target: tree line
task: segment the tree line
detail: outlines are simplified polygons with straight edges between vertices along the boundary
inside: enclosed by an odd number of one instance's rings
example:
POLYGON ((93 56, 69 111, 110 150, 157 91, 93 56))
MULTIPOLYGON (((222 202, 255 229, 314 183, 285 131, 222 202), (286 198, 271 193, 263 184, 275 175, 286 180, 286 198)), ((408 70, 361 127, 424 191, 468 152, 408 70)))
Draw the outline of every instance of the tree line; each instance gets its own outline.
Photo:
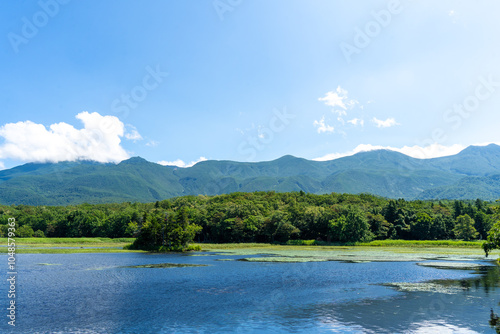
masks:
POLYGON ((227 243, 236 242, 286 242, 290 240, 318 240, 328 242, 351 242, 390 239, 423 240, 434 240, 457 239, 468 240, 479 239, 486 240, 489 232, 500 217, 497 211, 498 203, 479 200, 471 201, 421 201, 393 200, 366 194, 355 195, 334 193, 321 195, 308 194, 301 191, 288 193, 265 192, 241 193, 213 196, 187 196, 150 203, 87 204, 64 206, 52 206, 0 205, 0 236, 6 236, 8 218, 15 217, 18 224, 16 237, 133 237, 138 238, 137 245, 161 245, 171 249, 182 248, 186 240, 191 238, 199 242, 227 243))

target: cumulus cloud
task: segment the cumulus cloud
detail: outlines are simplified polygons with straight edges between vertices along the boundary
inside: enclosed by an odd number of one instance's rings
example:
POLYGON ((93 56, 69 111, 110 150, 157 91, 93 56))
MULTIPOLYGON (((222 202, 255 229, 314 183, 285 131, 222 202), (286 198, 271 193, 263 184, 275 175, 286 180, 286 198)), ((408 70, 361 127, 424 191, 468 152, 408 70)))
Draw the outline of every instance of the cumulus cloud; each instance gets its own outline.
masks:
POLYGON ((360 103, 356 100, 348 98, 348 91, 338 86, 336 90, 327 92, 324 97, 317 99, 320 101, 324 102, 326 106, 330 106, 333 108, 332 111, 340 116, 344 116, 347 114, 345 110, 352 109, 356 104, 360 103), (339 107, 341 109, 335 109, 339 107))
POLYGON ((372 120, 378 128, 385 128, 394 126, 399 125, 394 118, 388 118, 385 120, 380 120, 375 117, 372 120))
POLYGON ((360 125, 360 126, 364 126, 364 120, 362 119, 355 118, 351 120, 348 120, 347 123, 349 123, 355 126, 360 125))
MULTIPOLYGON (((342 118, 347 115, 347 111, 352 109, 360 103, 357 100, 351 99, 347 96, 348 91, 339 86, 338 86, 336 90, 332 91, 326 93, 324 97, 318 98, 318 101, 324 102, 326 106, 332 107, 332 113, 337 114, 337 120, 343 127, 346 121, 342 118)), ((319 121, 314 121, 314 125, 318 127, 318 133, 325 132, 333 132, 334 128, 333 126, 325 125, 324 117, 319 121)))
POLYGON ((139 140, 143 140, 143 138, 139 133, 135 127, 129 124, 126 125, 127 130, 125 134, 125 138, 129 140, 133 140, 135 142, 139 140))
POLYGON ((317 126, 317 131, 318 133, 327 132, 333 132, 335 127, 325 124, 325 119, 324 115, 320 121, 315 120, 313 124, 316 128, 317 126))
POLYGON ((129 154, 121 147, 121 139, 124 135, 124 125, 116 116, 103 116, 95 112, 91 113, 84 111, 75 117, 83 123, 83 128, 78 129, 69 124, 63 122, 50 125, 49 127, 29 121, 24 121, 6 124, 0 127, 0 136, 5 140, 0 146, 0 159, 12 159, 30 162, 51 162, 85 160, 91 160, 101 162, 118 162, 129 158, 129 154))
POLYGON ((183 168, 186 168, 191 167, 198 163, 199 162, 208 160, 204 157, 200 157, 197 161, 193 161, 189 163, 186 163, 182 160, 178 159, 174 161, 158 161, 157 163, 164 166, 175 166, 183 168))
POLYGON ((326 93, 324 97, 317 99, 320 101, 324 101, 325 104, 332 107, 339 107, 345 110, 347 109, 346 104, 345 106, 345 101, 347 98, 347 90, 343 89, 339 86, 338 86, 336 90, 337 91, 331 91, 326 93))
POLYGON ((312 160, 321 161, 327 161, 353 155, 358 153, 384 149, 399 152, 414 158, 421 159, 427 159, 448 156, 456 154, 466 148, 465 146, 457 144, 449 146, 442 145, 436 143, 423 147, 417 145, 413 146, 406 146, 399 148, 388 146, 384 146, 365 144, 358 145, 354 150, 342 153, 332 153, 312 160))

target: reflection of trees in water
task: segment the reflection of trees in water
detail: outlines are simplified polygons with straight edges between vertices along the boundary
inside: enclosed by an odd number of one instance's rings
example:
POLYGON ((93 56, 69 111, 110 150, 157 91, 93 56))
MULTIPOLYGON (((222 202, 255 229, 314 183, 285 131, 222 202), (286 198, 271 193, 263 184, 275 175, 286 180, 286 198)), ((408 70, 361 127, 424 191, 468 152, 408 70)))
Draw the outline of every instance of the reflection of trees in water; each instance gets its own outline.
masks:
POLYGON ((457 286, 457 285, 461 287, 465 290, 469 290, 473 288, 477 290, 483 289, 487 295, 490 291, 492 292, 498 287, 500 287, 500 267, 496 266, 489 266, 475 270, 479 277, 475 278, 470 278, 459 280, 439 280, 435 281, 435 282, 447 287, 457 286))
POLYGON ((479 288, 481 285, 484 289, 487 294, 490 290, 494 290, 497 287, 499 286, 500 278, 500 267, 496 266, 494 267, 489 267, 479 280, 480 282, 477 283, 479 288))
POLYGON ((490 266, 492 267, 487 267, 483 269, 478 270, 478 274, 481 275, 476 279, 469 280, 465 280, 465 284, 468 288, 473 287, 477 289, 483 289, 487 295, 490 291, 494 291, 499 286, 500 280, 500 267, 496 266, 490 266))
MULTIPOLYGON (((424 332, 430 329, 424 324, 434 324, 438 327, 447 325, 458 330, 464 326, 488 328, 487 322, 490 318, 489 303, 493 300, 495 304, 500 293, 500 267, 491 266, 473 270, 465 270, 476 274, 464 279, 444 280, 434 280, 421 283, 421 290, 400 293, 386 297, 366 298, 359 300, 348 300, 327 302, 280 309, 276 311, 293 326, 300 328, 311 319, 315 319, 326 326, 331 326, 339 331, 343 328, 363 332, 399 332, 414 332, 418 329, 424 332), (440 285, 445 289, 434 289, 434 285, 440 285), (430 287, 429 291, 425 290, 426 286, 430 287)), ((493 327, 500 334, 500 320, 493 327)), ((500 314, 500 305, 492 311, 500 314)))
MULTIPOLYGON (((499 286, 500 276, 500 267, 497 266, 493 267, 489 267, 481 273, 481 277, 472 281, 474 284, 476 289, 484 288, 485 293, 489 294, 488 293, 495 290, 495 288, 499 286)), ((496 332, 500 334, 500 318, 491 308, 490 313, 490 318, 489 323, 492 328, 495 328, 496 332)))
MULTIPOLYGON (((441 280, 435 281, 447 287, 460 285, 465 291, 467 291, 472 289, 479 290, 483 289, 486 294, 495 291, 496 287, 500 287, 500 266, 487 266, 476 270, 477 278, 471 278, 459 280, 441 280)), ((493 328, 495 328, 496 332, 500 334, 500 318, 491 308, 489 324, 493 328)))
POLYGON ((493 312, 493 309, 491 309, 490 315, 490 319, 489 323, 491 327, 494 327, 497 333, 500 333, 500 320, 498 316, 498 315, 493 312))
MULTIPOLYGON (((479 277, 460 280, 452 280, 438 281, 442 284, 446 286, 456 286, 457 282, 464 290, 469 290, 473 288, 477 290, 483 289, 486 294, 495 291, 496 287, 500 287, 500 266, 488 266, 476 270, 479 277)), ((495 328, 496 332, 500 334, 500 317, 491 308, 490 313, 490 318, 489 323, 492 328, 495 328)))

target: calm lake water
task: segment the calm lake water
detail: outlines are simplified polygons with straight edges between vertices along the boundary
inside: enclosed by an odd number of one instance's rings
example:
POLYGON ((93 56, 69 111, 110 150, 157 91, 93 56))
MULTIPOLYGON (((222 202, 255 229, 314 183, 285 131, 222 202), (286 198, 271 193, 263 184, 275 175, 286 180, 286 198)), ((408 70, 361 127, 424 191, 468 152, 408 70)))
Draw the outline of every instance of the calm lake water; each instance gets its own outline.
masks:
MULTIPOLYGON (((492 267, 482 270, 448 270, 418 266, 415 262, 350 263, 334 262, 284 263, 262 263, 217 260, 241 258, 241 256, 221 255, 195 256, 176 254, 109 253, 101 254, 17 254, 18 271, 16 328, 12 329, 7 323, 7 282, 1 283, 0 292, 3 312, 0 333, 263 333, 496 333, 488 324, 490 307, 499 312, 500 292, 498 288, 499 267, 492 267), (412 291, 401 292, 381 284, 395 282, 422 282, 439 279, 443 292, 412 291), (125 266, 157 263, 176 263, 209 265, 204 267, 158 268, 119 268, 125 266)), ((0 260, 4 265, 6 277, 7 256, 1 255, 0 260)))

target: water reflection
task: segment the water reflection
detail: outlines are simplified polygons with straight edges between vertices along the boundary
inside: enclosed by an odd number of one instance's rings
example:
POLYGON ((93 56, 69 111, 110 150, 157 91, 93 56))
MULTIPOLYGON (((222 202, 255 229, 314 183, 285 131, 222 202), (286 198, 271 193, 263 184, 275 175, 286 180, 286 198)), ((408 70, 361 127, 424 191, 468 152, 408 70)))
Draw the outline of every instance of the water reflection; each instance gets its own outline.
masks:
POLYGON ((495 313, 494 313, 493 309, 491 309, 490 314, 490 318, 489 323, 492 328, 495 328, 496 332, 499 333, 500 333, 500 320, 499 316, 495 313))
MULTIPOLYGON (((495 332, 487 321, 491 306, 499 303, 500 267, 494 266, 475 270, 474 277, 469 279, 451 280, 434 280, 429 283, 441 285, 445 288, 459 287, 462 289, 442 289, 446 291, 460 291, 453 293, 442 293, 423 291, 404 292, 390 298, 366 299, 361 302, 325 303, 313 305, 302 309, 289 309, 282 316, 288 319, 295 319, 297 325, 303 320, 315 318, 322 328, 329 328, 335 332, 339 332, 339 323, 354 330, 366 333, 474 333, 495 332)), ((500 334, 500 320, 496 331, 500 334)))
MULTIPOLYGON (((491 309, 498 313, 500 267, 488 267, 475 270, 448 270, 419 266, 412 262, 351 263, 329 262, 305 263, 255 263, 236 261, 216 261, 221 258, 236 259, 233 255, 207 256, 186 256, 175 254, 157 254, 124 253, 120 254, 19 254, 19 326, 12 333, 177 333, 404 333, 455 332, 460 333, 495 332, 488 322, 491 309), (403 292, 381 284, 393 282, 422 282, 430 278, 436 279, 429 284, 440 285, 443 289, 403 292), (166 263, 200 265, 209 265, 204 267, 164 268, 123 268, 130 266, 160 264, 166 263), (38 265, 41 263, 62 264, 57 266, 38 265)), ((0 333, 7 333, 10 329, 0 323, 0 333)), ((6 296, 5 285, 0 285, 0 295, 6 296)))

